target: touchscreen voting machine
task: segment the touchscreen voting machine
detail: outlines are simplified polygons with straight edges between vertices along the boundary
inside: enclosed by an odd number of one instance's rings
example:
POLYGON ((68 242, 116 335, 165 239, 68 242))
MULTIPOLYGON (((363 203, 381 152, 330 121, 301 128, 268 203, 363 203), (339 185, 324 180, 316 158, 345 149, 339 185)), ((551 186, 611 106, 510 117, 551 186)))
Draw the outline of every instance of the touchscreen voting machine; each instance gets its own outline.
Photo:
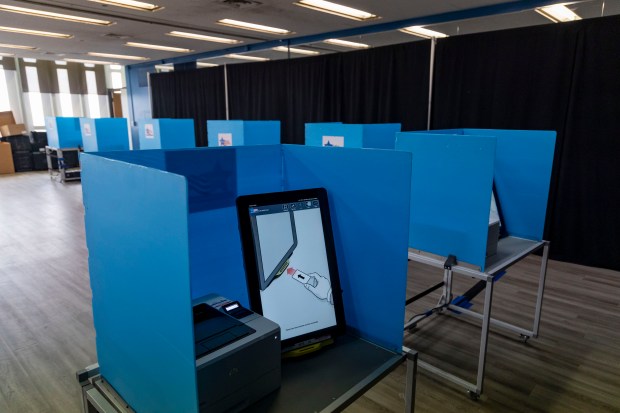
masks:
POLYGON ((314 350, 331 341, 334 336, 344 331, 345 323, 327 195, 323 188, 243 196, 236 200, 251 309, 278 323, 281 327, 282 349, 285 353, 295 350, 299 354, 314 350))

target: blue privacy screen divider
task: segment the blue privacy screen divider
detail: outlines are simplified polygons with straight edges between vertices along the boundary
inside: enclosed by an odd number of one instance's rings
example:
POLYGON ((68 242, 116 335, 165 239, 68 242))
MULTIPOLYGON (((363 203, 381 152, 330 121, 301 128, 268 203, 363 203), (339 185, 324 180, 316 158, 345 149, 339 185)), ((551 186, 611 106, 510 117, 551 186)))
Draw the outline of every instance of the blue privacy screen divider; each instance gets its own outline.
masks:
POLYGON ((231 146, 258 145, 267 145, 280 144, 280 121, 254 121, 232 120, 209 120, 207 123, 208 147, 231 146))
POLYGON ((86 153, 82 157, 82 177, 94 318, 99 362, 102 375, 137 412, 198 412, 191 305, 193 299, 213 291, 248 304, 234 198, 240 195, 322 186, 327 188, 330 199, 347 322, 359 335, 396 352, 401 350, 407 266, 407 248, 411 154, 392 151, 329 150, 301 146, 268 145, 221 148, 86 153), (375 166, 371 174, 367 165, 375 166))
POLYGON ((489 217, 491 199, 496 142, 495 137, 449 135, 405 132, 397 134, 396 150, 411 152, 413 156, 412 167, 410 224, 409 247, 444 256, 454 254, 458 260, 476 265, 483 269, 485 267, 489 217))
POLYGON ((284 146, 284 173, 286 190, 316 187, 323 187, 327 189, 330 205, 347 325, 360 336, 398 353, 402 347, 402 325, 405 306, 407 277, 407 248, 409 213, 409 197, 411 162, 410 154, 391 151, 345 149, 329 150, 322 148, 298 146, 284 146))
POLYGON ((83 146, 82 139, 79 118, 75 117, 46 117, 45 122, 48 141, 48 145, 51 147, 60 148, 74 148, 83 146))
POLYGON ((155 169, 113 160, 113 152, 106 157, 86 153, 81 156, 87 245, 89 249, 89 264, 98 360, 103 376, 137 412, 197 412, 197 400, 190 281, 187 183, 184 177, 155 169))
POLYGON ((556 137, 556 131, 517 130, 478 129, 453 129, 429 131, 421 133, 493 136, 497 138, 497 147, 494 174, 494 181, 499 202, 502 212, 505 229, 509 235, 538 241, 542 240, 543 236, 556 137))
POLYGON ((129 136, 127 119, 123 118, 100 118, 96 119, 88 118, 80 118, 80 126, 84 152, 112 151, 126 151, 130 149, 129 142, 129 136))
POLYGON ((376 124, 344 124, 337 122, 332 123, 306 123, 305 128, 305 144, 308 146, 333 146, 359 148, 394 149, 396 135, 401 129, 401 125, 396 123, 376 124))
POLYGON ((143 119, 138 122, 138 132, 140 149, 177 149, 192 148, 196 147, 195 140, 194 123, 193 119, 143 119))

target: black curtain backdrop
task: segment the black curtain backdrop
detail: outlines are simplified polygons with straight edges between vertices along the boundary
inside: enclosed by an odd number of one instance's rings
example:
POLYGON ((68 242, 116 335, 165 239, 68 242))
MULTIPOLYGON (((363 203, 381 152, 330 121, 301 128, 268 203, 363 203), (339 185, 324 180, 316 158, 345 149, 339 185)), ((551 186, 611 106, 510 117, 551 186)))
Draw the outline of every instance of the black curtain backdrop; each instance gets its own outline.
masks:
POLYGON ((253 64, 232 65, 228 67, 230 119, 263 120, 282 120, 282 143, 304 144, 304 123, 338 121, 349 123, 374 123, 395 122, 402 123, 404 131, 426 128, 429 68, 430 42, 424 41, 354 52, 253 64))
POLYGON ((545 232, 545 238, 551 241, 551 258, 587 265, 620 270, 620 169, 618 165, 620 153, 620 17, 612 17, 450 38, 437 42, 432 126, 437 129, 459 127, 513 129, 546 129, 558 132, 545 232))
POLYGON ((223 67, 217 67, 187 71, 182 71, 167 73, 152 74, 150 78, 152 109, 153 118, 193 118, 194 122, 197 146, 207 146, 207 140, 206 121, 225 119, 225 94, 224 71, 223 67))

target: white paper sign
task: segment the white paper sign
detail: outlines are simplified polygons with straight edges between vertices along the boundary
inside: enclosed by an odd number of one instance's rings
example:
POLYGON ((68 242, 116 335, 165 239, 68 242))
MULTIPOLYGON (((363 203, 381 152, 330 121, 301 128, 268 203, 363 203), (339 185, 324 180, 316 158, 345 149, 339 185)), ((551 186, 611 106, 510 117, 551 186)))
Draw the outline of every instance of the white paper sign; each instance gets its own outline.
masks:
POLYGON ((322 146, 325 147, 344 147, 344 137, 342 136, 323 136, 322 139, 322 146))
POLYGON ((83 126, 83 132, 85 136, 91 136, 91 127, 90 123, 85 123, 83 126))
POLYGON ((232 146, 232 134, 230 133, 218 133, 218 139, 217 137, 218 142, 218 146, 232 146))
POLYGON ((150 139, 154 139, 154 129, 153 124, 145 124, 144 128, 145 130, 145 138, 150 139))

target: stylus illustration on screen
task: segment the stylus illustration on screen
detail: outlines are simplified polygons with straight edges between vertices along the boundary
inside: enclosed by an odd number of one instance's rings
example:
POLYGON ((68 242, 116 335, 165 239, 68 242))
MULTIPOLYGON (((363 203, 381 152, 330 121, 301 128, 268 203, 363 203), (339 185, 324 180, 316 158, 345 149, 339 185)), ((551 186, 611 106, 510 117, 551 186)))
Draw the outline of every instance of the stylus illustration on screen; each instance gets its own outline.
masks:
POLYGON ((320 300, 326 301, 333 305, 333 298, 330 280, 316 273, 307 274, 294 268, 291 267, 287 269, 287 274, 297 281, 304 285, 307 290, 311 292, 320 300))
POLYGON ((257 230, 253 233, 261 235, 254 235, 257 238, 256 249, 260 279, 260 288, 262 292, 276 279, 285 271, 289 264, 289 260, 298 244, 294 215, 292 211, 282 213, 261 215, 252 217, 252 224, 257 230))

